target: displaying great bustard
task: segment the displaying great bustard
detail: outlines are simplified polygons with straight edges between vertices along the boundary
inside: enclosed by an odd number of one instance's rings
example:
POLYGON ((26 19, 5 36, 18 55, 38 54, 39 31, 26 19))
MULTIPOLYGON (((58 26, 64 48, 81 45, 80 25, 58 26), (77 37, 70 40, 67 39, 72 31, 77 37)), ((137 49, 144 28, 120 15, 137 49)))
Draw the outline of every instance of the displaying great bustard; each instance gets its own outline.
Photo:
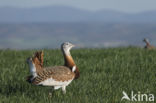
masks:
MULTIPOLYGON (((66 63, 62 66, 45 67, 40 66, 42 67, 40 71, 38 73, 37 70, 37 66, 36 66, 34 61, 36 61, 32 59, 34 58, 29 58, 28 57, 27 62, 29 65, 30 71, 32 76, 28 78, 29 83, 37 85, 48 86, 53 86, 55 90, 56 89, 62 88, 63 93, 66 93, 66 86, 67 86, 71 83, 73 79, 75 79, 79 78, 80 72, 79 74, 79 70, 76 65, 70 53, 71 48, 75 46, 74 45, 68 42, 66 42, 61 45, 61 50, 62 50, 65 62, 66 63)), ((40 57, 35 56, 38 58, 40 57)), ((39 60, 40 62, 42 61, 40 60, 39 60)))
POLYGON ((146 43, 145 47, 143 48, 148 49, 150 50, 156 48, 154 46, 150 44, 148 39, 144 38, 143 41, 144 42, 146 43))

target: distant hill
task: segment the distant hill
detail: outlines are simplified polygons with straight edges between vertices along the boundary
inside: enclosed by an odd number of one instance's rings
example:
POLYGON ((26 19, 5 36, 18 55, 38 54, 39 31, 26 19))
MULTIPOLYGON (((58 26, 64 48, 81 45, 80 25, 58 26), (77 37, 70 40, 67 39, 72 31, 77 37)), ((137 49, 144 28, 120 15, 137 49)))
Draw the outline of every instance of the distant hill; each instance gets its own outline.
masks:
POLYGON ((153 45, 156 45, 156 11, 149 11, 140 13, 130 14, 117 11, 109 10, 101 10, 93 12, 76 8, 64 6, 51 6, 47 7, 29 8, 0 7, 0 48, 17 48, 21 49, 34 48, 56 48, 61 43, 65 41, 70 41, 74 43, 80 45, 77 47, 106 47, 123 46, 134 45, 138 46, 142 46, 145 44, 141 41, 145 37, 151 40, 153 45))
POLYGON ((151 23, 156 22, 156 11, 150 11, 139 13, 133 14, 129 14, 121 12, 110 10, 101 10, 94 12, 89 11, 71 7, 63 6, 51 6, 47 7, 29 8, 24 8, 6 7, 1 7, 0 10, 0 22, 18 22, 22 23, 23 22, 124 22, 137 23, 135 22, 142 23, 151 23))
POLYGON ((133 24, 111 23, 32 23, 34 24, 29 23, 27 24, 0 24, 0 49, 3 48, 16 48, 20 49, 37 48, 58 48, 62 42, 69 41, 77 45, 76 47, 106 47, 127 46, 132 45, 137 46, 141 46, 142 48, 145 44, 142 42, 143 38, 147 38, 150 40, 151 44, 156 46, 156 24, 150 24, 144 23, 136 24, 138 23, 133 24))

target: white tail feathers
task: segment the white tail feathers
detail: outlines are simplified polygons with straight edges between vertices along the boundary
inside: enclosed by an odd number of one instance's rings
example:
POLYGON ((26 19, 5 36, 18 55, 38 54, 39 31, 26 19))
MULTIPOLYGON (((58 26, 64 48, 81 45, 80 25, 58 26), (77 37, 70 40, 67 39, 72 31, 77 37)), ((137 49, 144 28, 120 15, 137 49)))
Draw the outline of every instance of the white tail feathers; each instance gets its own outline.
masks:
POLYGON ((76 66, 73 66, 72 71, 73 72, 75 72, 76 68, 76 66))
POLYGON ((34 77, 36 77, 37 76, 36 69, 35 65, 32 60, 30 60, 28 61, 30 72, 30 74, 34 77))

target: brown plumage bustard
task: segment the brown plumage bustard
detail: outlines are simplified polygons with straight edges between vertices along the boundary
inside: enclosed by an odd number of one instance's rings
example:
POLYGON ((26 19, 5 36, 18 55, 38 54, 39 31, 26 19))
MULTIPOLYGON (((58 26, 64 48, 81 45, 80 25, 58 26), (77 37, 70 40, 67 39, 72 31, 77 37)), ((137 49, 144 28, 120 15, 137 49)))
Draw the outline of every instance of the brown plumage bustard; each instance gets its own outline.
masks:
POLYGON ((43 66, 43 53, 36 53, 34 57, 33 58, 29 58, 28 57, 27 62, 29 65, 31 75, 28 79, 28 82, 32 84, 46 86, 53 86, 55 90, 56 89, 62 88, 63 93, 66 93, 66 86, 67 86, 71 83, 73 79, 75 79, 79 78, 80 72, 79 74, 79 70, 76 65, 70 53, 70 49, 75 46, 74 45, 68 42, 66 42, 61 45, 61 50, 62 50, 65 62, 66 63, 62 66, 44 67, 43 66))
POLYGON ((155 49, 155 47, 154 46, 150 44, 148 39, 144 38, 143 41, 143 42, 147 43, 146 44, 144 48, 150 50, 155 49))

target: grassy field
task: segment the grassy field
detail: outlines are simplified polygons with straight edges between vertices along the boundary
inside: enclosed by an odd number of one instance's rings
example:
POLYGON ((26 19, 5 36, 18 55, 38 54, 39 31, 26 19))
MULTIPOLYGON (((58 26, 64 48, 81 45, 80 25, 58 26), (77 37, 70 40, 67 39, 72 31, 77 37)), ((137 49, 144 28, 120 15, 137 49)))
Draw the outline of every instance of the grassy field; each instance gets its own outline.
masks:
MULTIPOLYGON (((126 100, 121 102, 122 95, 122 91, 125 91, 129 96, 132 90, 137 94, 139 90, 142 93, 153 93, 156 97, 156 51, 150 51, 139 48, 127 47, 129 48, 120 48, 98 49, 77 49, 70 51, 76 63, 79 68, 81 74, 79 79, 72 82, 67 88, 67 93, 64 95, 61 90, 56 90, 53 94, 51 98, 48 95, 51 90, 51 87, 44 87, 32 85, 26 82, 25 79, 29 74, 28 66, 25 61, 27 57, 31 56, 36 50, 25 50, 21 51, 9 50, 0 50, 0 103, 121 103, 133 103, 126 100)), ((44 66, 48 66, 61 65, 64 63, 62 54, 60 50, 44 50, 44 66)))

